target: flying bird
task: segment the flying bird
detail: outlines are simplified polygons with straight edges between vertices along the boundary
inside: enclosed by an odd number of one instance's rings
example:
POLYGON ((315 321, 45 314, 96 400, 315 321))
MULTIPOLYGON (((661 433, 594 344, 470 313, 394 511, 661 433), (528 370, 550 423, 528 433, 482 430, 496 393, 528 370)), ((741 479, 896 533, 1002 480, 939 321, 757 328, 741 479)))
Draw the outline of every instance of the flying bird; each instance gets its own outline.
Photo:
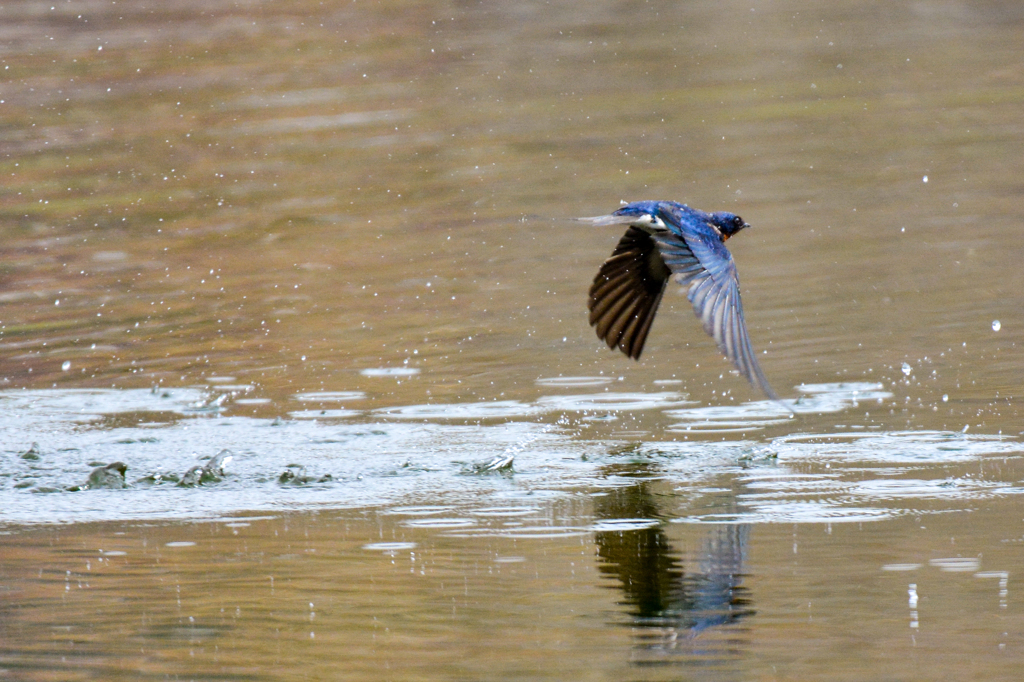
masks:
POLYGON ((639 358, 669 278, 688 288, 687 296, 706 333, 713 337, 721 351, 748 381, 771 399, 778 401, 779 397, 771 387, 756 359, 745 324, 736 266, 724 241, 748 226, 739 216, 726 212, 707 213, 675 202, 663 201, 641 201, 627 204, 610 215, 579 219, 597 226, 628 225, 627 231, 595 277, 589 293, 589 321, 603 341, 634 359, 639 358))

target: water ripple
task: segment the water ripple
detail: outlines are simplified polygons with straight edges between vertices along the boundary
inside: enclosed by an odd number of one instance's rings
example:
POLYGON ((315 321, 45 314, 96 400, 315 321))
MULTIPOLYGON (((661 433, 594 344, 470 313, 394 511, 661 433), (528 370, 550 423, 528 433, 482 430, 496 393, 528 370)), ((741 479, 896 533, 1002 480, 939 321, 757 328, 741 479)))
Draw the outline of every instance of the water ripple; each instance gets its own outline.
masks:
POLYGON ((294 394, 293 399, 304 402, 340 402, 354 400, 362 400, 366 398, 366 394, 361 391, 323 391, 319 392, 311 392, 294 394))
POLYGON ((683 394, 671 392, 651 393, 606 393, 559 396, 548 396, 538 399, 537 406, 545 410, 580 411, 618 411, 658 409, 692 403, 693 401, 685 400, 683 394))
POLYGON ((360 371, 360 374, 367 377, 394 377, 398 378, 415 376, 421 372, 418 368, 402 367, 380 367, 378 368, 367 368, 360 371))
POLYGON ((586 387, 603 385, 612 382, 611 377, 593 376, 571 376, 563 377, 538 378, 535 382, 537 385, 549 387, 586 387))
POLYGON ((537 408, 528 404, 512 400, 471 403, 439 404, 428 404, 378 409, 374 411, 377 415, 401 419, 458 419, 465 420, 526 417, 537 413, 537 408))
POLYGON ((793 419, 793 415, 834 413, 857 407, 864 402, 882 403, 893 395, 880 384, 864 382, 847 382, 800 385, 796 389, 803 394, 799 398, 779 401, 764 400, 735 405, 713 406, 674 410, 666 410, 665 415, 681 420, 669 427, 669 432, 739 432, 763 429, 767 426, 781 424, 793 419))
POLYGON ((844 523, 877 521, 892 518, 903 513, 898 510, 867 507, 848 507, 826 502, 793 501, 759 505, 747 511, 690 516, 673 520, 674 523, 730 524, 801 523, 844 523))
POLYGON ((400 551, 412 550, 417 547, 417 543, 413 542, 381 542, 379 543, 372 543, 364 545, 362 549, 369 551, 380 551, 386 553, 394 553, 400 551))
POLYGON ((818 434, 796 434, 772 440, 771 447, 780 459, 787 458, 858 460, 891 463, 928 463, 969 461, 984 455, 1015 454, 1023 451, 1020 441, 1003 436, 978 434, 971 435, 958 432, 924 431, 909 431, 905 432, 818 434))
MULTIPOLYGON (((581 431, 529 418, 569 408, 642 409, 681 400, 681 393, 606 393, 575 395, 532 403, 505 401, 467 404, 453 414, 451 406, 417 406, 370 412, 334 409, 333 399, 346 400, 351 394, 313 394, 298 404, 312 406, 322 399, 333 409, 293 411, 294 420, 264 419, 197 411, 196 405, 208 405, 211 393, 195 389, 81 390, 0 391, 0 465, 0 499, 7 524, 151 518, 222 518, 235 513, 311 508, 373 507, 404 518, 403 523, 447 533, 494 534, 510 537, 538 537, 645 527, 657 521, 629 516, 595 522, 590 518, 556 527, 542 522, 556 505, 573 505, 642 483, 672 491, 664 500, 692 522, 829 522, 877 519, 907 513, 969 507, 979 500, 1022 494, 1018 470, 1024 449, 1017 439, 991 435, 925 431, 874 433, 799 433, 771 440, 687 441, 588 440, 581 431), (223 450, 229 444, 233 463, 217 480, 187 488, 176 485, 186 473, 223 450), (81 489, 96 468, 120 462, 127 466, 123 489, 81 489), (516 467, 499 476, 465 476, 469 463, 514 456, 516 467), (946 465, 997 457, 1000 464, 970 475, 949 471, 946 465), (280 485, 281 471, 309 471, 317 486, 280 485), (482 420, 474 424, 450 423, 450 417, 482 420), (704 503, 725 498, 732 502, 726 513, 718 503, 704 503), (313 419, 326 415, 347 416, 347 420, 313 419)), ((846 385, 829 390, 834 394, 850 393, 846 385)), ((770 402, 746 410, 775 409, 770 402)))
POLYGON ((288 413, 291 418, 298 419, 321 419, 348 418, 357 416, 362 413, 356 410, 340 409, 329 409, 325 410, 312 410, 292 411, 288 413))

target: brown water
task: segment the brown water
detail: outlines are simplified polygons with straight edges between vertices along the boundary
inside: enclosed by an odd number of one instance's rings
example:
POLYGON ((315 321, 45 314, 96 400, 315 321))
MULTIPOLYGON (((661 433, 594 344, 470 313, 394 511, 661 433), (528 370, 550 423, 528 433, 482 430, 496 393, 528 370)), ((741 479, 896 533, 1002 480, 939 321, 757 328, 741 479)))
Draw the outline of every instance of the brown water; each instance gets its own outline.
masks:
POLYGON ((485 4, 77 1, 5 3, 0 14, 0 436, 0 530, 0 673, 19 679, 1016 679, 1024 657, 1018 577, 1022 559, 1021 339, 1024 279, 1020 265, 1024 12, 1015 2, 808 3, 485 4), (586 323, 585 292, 621 234, 571 222, 636 199, 669 199, 740 214, 755 227, 729 242, 741 274, 747 322, 767 376, 797 416, 764 401, 721 359, 681 296, 668 295, 639 364, 606 349, 586 323), (128 489, 67 491, 112 461, 126 462, 128 489), (200 485, 177 486, 186 471, 227 448, 228 464, 200 485), (487 473, 485 463, 513 459, 511 468, 487 473))

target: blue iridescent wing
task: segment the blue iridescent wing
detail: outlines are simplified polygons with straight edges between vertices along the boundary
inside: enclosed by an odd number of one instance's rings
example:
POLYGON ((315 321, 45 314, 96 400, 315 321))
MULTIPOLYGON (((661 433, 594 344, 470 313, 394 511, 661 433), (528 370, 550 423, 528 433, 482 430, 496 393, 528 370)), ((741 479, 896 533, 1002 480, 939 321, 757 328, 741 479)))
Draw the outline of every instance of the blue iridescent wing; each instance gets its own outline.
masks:
POLYGON ((707 227, 702 228, 685 222, 680 227, 681 235, 668 231, 658 232, 652 237, 665 264, 676 282, 688 288, 687 296, 706 333, 713 338, 721 351, 750 383, 761 390, 771 399, 778 400, 778 396, 770 386, 756 358, 745 324, 737 271, 731 255, 720 238, 707 227))

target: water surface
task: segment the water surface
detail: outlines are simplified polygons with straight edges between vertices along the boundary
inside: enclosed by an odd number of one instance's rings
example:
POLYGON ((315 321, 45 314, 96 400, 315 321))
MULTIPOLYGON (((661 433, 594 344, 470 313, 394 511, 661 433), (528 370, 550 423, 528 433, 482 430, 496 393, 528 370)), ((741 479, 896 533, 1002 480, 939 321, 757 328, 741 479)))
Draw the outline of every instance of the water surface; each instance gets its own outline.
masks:
POLYGON ((439 5, 429 3, 27 2, 0 7, 0 516, 5 548, 0 566, 0 670, 18 679, 566 679, 828 679, 1015 678, 1022 662, 1020 564, 1022 278, 1019 255, 1023 11, 1009 3, 711 3, 439 5), (729 242, 739 267, 748 326, 766 374, 786 405, 763 401, 718 354, 681 296, 668 292, 640 363, 607 350, 586 323, 586 289, 621 235, 571 222, 636 199, 671 199, 740 214, 755 227, 729 242))

